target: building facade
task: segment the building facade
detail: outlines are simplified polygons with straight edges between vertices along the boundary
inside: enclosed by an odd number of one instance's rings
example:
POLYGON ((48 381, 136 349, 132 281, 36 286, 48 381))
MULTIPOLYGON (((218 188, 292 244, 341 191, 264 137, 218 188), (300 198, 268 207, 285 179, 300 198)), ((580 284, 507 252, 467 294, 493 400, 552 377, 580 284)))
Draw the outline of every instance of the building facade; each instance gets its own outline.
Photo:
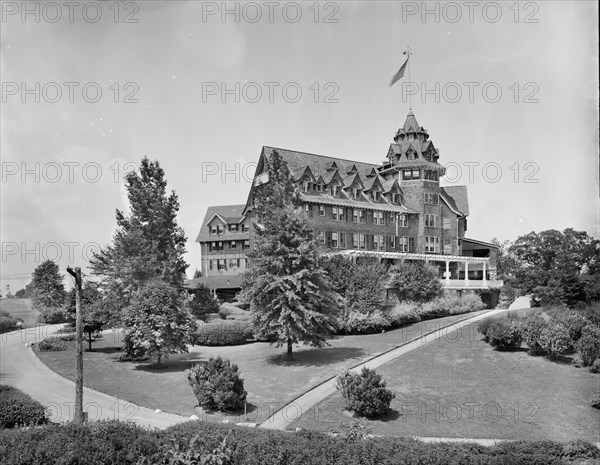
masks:
POLYGON ((350 257, 373 257, 394 263, 399 260, 422 260, 438 265, 444 286, 449 289, 485 289, 502 285, 495 278, 497 248, 491 244, 465 238, 469 210, 466 186, 441 187, 440 180, 445 175, 445 167, 439 163, 439 151, 429 139, 429 135, 410 111, 403 126, 396 133, 383 163, 375 164, 342 159, 264 146, 261 152, 254 180, 245 205, 215 206, 208 209, 196 241, 200 243, 202 276, 192 284, 203 284, 219 293, 235 292, 241 284, 240 274, 248 264, 245 253, 251 246, 250 227, 254 188, 268 180, 266 162, 275 151, 285 160, 299 192, 303 207, 323 254, 341 254, 350 257))

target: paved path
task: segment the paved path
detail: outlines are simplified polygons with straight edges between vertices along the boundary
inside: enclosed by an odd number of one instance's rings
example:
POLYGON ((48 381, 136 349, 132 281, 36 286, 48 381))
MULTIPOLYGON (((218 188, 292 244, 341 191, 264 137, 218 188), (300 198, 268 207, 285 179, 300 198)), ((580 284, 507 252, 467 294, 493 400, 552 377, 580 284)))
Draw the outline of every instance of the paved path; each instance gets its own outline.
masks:
MULTIPOLYGON (((54 333, 62 325, 45 325, 0 335, 0 384, 11 385, 26 393, 47 407, 52 421, 65 422, 72 420, 75 394, 75 383, 55 373, 39 360, 28 345, 32 342, 37 342, 54 333)), ((151 410, 88 388, 84 388, 83 403, 89 419, 109 419, 130 420, 144 426, 164 428, 190 419, 170 413, 157 413, 151 410)))
MULTIPOLYGON (((336 381, 335 376, 308 391, 277 411, 260 425, 261 428, 282 430, 315 405, 336 392, 336 381)), ((430 342, 437 340, 459 330, 465 326, 490 316, 505 312, 505 308, 486 312, 422 336, 421 338, 399 346, 354 367, 349 372, 360 372, 363 367, 373 369, 415 350, 430 342)), ((517 299, 511 308, 524 308, 522 300, 517 299)))

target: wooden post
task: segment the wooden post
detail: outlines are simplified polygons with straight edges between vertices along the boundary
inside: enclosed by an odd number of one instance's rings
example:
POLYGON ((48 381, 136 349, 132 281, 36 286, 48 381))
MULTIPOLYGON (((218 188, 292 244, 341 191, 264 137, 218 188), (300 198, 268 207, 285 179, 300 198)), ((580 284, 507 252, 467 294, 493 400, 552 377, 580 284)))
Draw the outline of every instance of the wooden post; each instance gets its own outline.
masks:
POLYGON ((76 379, 75 404, 74 421, 79 424, 83 424, 84 420, 83 403, 83 320, 81 304, 81 293, 82 287, 81 270, 78 266, 74 271, 70 267, 66 269, 75 279, 76 301, 76 379))

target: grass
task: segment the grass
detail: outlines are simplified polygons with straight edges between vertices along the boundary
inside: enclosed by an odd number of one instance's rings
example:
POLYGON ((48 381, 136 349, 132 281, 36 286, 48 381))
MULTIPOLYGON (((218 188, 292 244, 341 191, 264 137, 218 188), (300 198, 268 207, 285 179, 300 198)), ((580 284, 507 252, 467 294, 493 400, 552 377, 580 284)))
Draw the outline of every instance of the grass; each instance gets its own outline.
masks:
MULTIPOLYGON (((366 421, 373 434, 437 437, 480 438, 564 441, 578 439, 597 442, 600 412, 590 406, 590 398, 599 391, 600 376, 570 364, 570 357, 563 357, 559 363, 529 355, 525 349, 510 351, 497 351, 481 340, 474 323, 456 340, 450 335, 385 365, 377 370, 397 396, 391 403, 391 412, 377 419, 366 421)), ((289 427, 324 431, 352 421, 351 415, 344 410, 343 398, 336 393, 304 414, 289 427)))
POLYGON ((3 298, 0 301, 0 310, 6 311, 9 313, 15 318, 23 320, 26 328, 30 328, 36 325, 39 312, 33 309, 30 299, 19 299, 13 298, 9 299, 3 298))
MULTIPOLYGON (((216 347, 193 346, 188 354, 173 355, 163 362, 163 367, 157 368, 153 360, 146 362, 119 362, 121 341, 119 332, 105 332, 103 340, 94 343, 92 352, 84 351, 84 385, 141 406, 187 416, 197 413, 194 408, 198 403, 183 371, 192 365, 220 355, 238 365, 248 393, 248 421, 260 422, 264 420, 280 407, 339 372, 344 368, 353 366, 365 359, 393 348, 398 345, 419 338, 422 334, 470 317, 477 313, 472 313, 421 322, 381 334, 358 336, 343 336, 332 339, 330 347, 319 349, 303 346, 295 347, 295 360, 291 362, 286 361, 285 348, 277 348, 267 343, 255 343, 238 346, 216 347)), ((66 351, 37 353, 39 359, 60 375, 75 381, 75 364, 74 343, 70 343, 70 349, 66 351)), ((243 413, 232 416, 231 421, 244 421, 243 413)), ((207 420, 219 420, 222 415, 214 415, 207 420)))

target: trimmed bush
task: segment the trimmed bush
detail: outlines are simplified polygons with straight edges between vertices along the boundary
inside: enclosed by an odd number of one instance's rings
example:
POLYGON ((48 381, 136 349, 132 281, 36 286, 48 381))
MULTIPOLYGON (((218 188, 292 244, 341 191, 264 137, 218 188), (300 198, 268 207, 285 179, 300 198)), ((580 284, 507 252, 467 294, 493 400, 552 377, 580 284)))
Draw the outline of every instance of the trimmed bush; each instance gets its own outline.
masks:
POLYGON ((387 319, 389 320, 392 327, 394 328, 413 323, 419 322, 422 319, 419 315, 419 308, 418 303, 406 301, 396 304, 386 315, 387 319))
POLYGON ((521 321, 521 333, 523 340, 528 347, 531 354, 535 355, 544 354, 544 349, 540 343, 540 339, 543 331, 548 327, 548 323, 541 312, 536 311, 536 312, 525 316, 521 321))
POLYGON ((52 324, 66 323, 67 319, 67 314, 63 308, 55 307, 45 308, 41 310, 37 320, 41 323, 52 324))
POLYGON ((210 323, 199 323, 197 332, 192 336, 192 343, 195 345, 218 346, 246 344, 250 340, 254 340, 253 327, 250 321, 238 320, 216 320, 210 323))
POLYGON ((510 316, 495 319, 486 331, 486 335, 490 344, 494 347, 503 350, 512 347, 520 347, 522 342, 521 332, 520 327, 521 323, 519 318, 510 316))
POLYGON ((595 360, 600 358, 600 327, 593 325, 585 327, 582 331, 582 335, 576 344, 576 348, 579 353, 580 354, 583 366, 592 366, 595 360))
POLYGON ((64 351, 68 348, 67 342, 60 337, 50 337, 43 340, 38 343, 38 350, 41 352, 64 351))
POLYGON ((489 337, 487 333, 489 329, 493 324, 495 320, 496 319, 492 317, 488 317, 480 321, 477 327, 478 332, 483 335, 485 342, 489 342, 489 337))
POLYGON ((14 331, 18 328, 17 325, 18 320, 17 320, 11 316, 6 312, 2 312, 0 315, 0 334, 9 332, 14 331))
POLYGON ((581 314, 573 311, 557 311, 554 316, 554 320, 564 326, 568 332, 570 341, 570 348, 574 348, 577 341, 581 338, 584 327, 591 323, 581 314))
POLYGON ((216 358, 210 358, 207 363, 194 365, 191 369, 186 370, 186 375, 200 406, 220 410, 227 410, 236 411, 242 409, 248 393, 244 390, 244 383, 240 376, 238 366, 233 364, 228 360, 223 360, 220 356, 216 358))
POLYGON ((543 351, 551 358, 555 358, 568 350, 571 345, 571 340, 567 328, 560 323, 553 322, 541 331, 538 342, 543 351))
POLYGON ((467 294, 461 297, 457 296, 446 296, 437 298, 422 305, 419 311, 419 314, 422 319, 428 319, 483 310, 485 306, 479 296, 475 294, 467 294))
POLYGON ((396 396, 393 392, 385 387, 386 385, 381 376, 374 371, 367 368, 363 368, 360 374, 347 371, 342 372, 336 377, 337 388, 341 393, 346 403, 348 410, 352 411, 359 415, 367 417, 371 417, 386 413, 389 411, 391 401, 396 396))
POLYGON ((376 311, 371 314, 368 314, 350 310, 341 322, 339 332, 345 334, 370 334, 383 331, 391 327, 390 321, 385 317, 381 311, 376 311))
POLYGON ((30 396, 10 386, 0 385, 0 428, 10 428, 45 424, 47 422, 45 406, 31 398, 30 396))

